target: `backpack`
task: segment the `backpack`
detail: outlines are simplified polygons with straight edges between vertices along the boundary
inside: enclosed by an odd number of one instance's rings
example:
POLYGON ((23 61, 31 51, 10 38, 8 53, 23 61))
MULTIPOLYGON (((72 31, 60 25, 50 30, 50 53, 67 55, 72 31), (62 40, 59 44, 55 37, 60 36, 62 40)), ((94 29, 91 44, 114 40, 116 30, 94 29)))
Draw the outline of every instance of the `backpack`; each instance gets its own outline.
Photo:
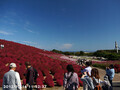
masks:
POLYGON ((110 87, 111 89, 111 85, 108 79, 108 76, 106 75, 104 76, 103 87, 102 85, 103 90, 111 90, 110 87))
MULTIPOLYGON (((69 78, 67 78, 67 84, 68 84, 70 80, 74 73, 72 72, 69 78)), ((76 83, 72 83, 72 87, 74 85, 75 86, 75 90, 78 90, 77 85, 76 83)), ((65 90, 69 90, 67 87, 65 90)))
POLYGON ((101 86, 100 85, 99 83, 98 85, 95 85, 97 86, 93 89, 96 90, 102 90, 101 86))
MULTIPOLYGON (((98 84, 92 77, 93 81, 97 84, 96 85, 94 89, 95 90, 102 90, 102 88, 99 83, 98 84)), ((98 81, 99 82, 99 78, 98 81)))

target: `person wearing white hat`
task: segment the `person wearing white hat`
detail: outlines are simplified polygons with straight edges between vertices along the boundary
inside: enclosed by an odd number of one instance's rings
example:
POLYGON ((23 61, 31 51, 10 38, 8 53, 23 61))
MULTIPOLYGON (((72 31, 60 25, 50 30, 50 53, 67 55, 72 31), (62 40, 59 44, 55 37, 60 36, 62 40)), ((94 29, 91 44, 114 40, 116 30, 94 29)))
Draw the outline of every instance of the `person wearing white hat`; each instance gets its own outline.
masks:
POLYGON ((21 90, 21 83, 20 76, 18 72, 15 72, 16 68, 17 67, 15 63, 10 63, 10 67, 9 65, 10 70, 8 72, 4 74, 3 81, 3 87, 2 85, 3 90, 21 90))

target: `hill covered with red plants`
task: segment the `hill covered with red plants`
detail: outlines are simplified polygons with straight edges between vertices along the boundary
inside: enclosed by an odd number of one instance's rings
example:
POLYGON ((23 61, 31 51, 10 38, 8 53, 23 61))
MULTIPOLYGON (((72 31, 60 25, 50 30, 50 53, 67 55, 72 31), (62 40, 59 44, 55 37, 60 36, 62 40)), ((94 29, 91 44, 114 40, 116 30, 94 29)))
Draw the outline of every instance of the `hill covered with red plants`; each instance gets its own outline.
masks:
POLYGON ((81 71, 82 67, 73 63, 74 62, 68 62, 66 61, 53 58, 49 57, 52 56, 61 56, 60 54, 56 54, 56 53, 40 49, 34 47, 21 44, 10 41, 2 40, 0 38, 0 45, 3 44, 4 46, 4 48, 0 48, 0 87, 2 84, 3 75, 8 71, 9 71, 9 64, 13 62, 16 63, 17 67, 17 71, 20 73, 20 77, 22 81, 23 79, 23 84, 25 84, 25 78, 23 74, 24 74, 26 70, 25 63, 27 61, 29 61, 36 70, 38 71, 39 75, 36 81, 38 85, 44 85, 44 84, 50 87, 52 87, 56 84, 56 85, 61 86, 63 85, 63 80, 64 74, 67 70, 66 71, 66 67, 68 64, 72 64, 75 70, 75 71, 79 76, 80 85, 82 85, 82 82, 80 81, 81 71), (55 81, 56 83, 54 83, 55 81))

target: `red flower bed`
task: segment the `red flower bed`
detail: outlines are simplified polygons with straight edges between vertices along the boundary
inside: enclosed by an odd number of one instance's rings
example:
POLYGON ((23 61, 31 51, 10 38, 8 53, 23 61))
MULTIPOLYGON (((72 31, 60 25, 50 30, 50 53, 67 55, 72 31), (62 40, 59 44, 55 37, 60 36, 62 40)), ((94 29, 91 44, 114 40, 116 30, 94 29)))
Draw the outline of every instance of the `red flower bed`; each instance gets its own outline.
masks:
POLYGON ((21 84, 26 85, 26 79, 23 79, 23 83, 21 84))
POLYGON ((3 79, 0 79, 0 87, 2 87, 3 79))
POLYGON ((119 73, 120 71, 120 64, 115 64, 114 66, 116 74, 117 73, 119 73))
POLYGON ((80 77, 79 80, 79 85, 82 86, 83 86, 83 81, 81 81, 80 77))
POLYGON ((38 77, 36 81, 37 89, 38 90, 40 90, 43 86, 44 85, 41 79, 39 78, 38 77))
POLYGON ((38 78, 41 79, 42 82, 44 79, 42 72, 39 70, 38 73, 38 78))
POLYGON ((54 82, 53 79, 56 80, 57 85, 61 86, 62 84, 63 86, 63 81, 64 73, 67 72, 66 68, 68 64, 72 64, 76 73, 78 73, 79 78, 81 74, 81 67, 78 65, 73 64, 73 62, 69 61, 62 61, 55 58, 58 58, 62 55, 58 54, 48 51, 44 50, 29 46, 17 43, 12 42, 10 41, 0 40, 0 44, 4 44, 5 47, 2 49, 0 49, 0 79, 2 79, 4 74, 8 71, 9 71, 9 64, 12 62, 16 63, 17 67, 17 71, 19 72, 21 79, 23 79, 23 84, 25 84, 25 78, 23 74, 25 73, 26 69, 25 65, 24 65, 26 61, 27 61, 31 62, 32 66, 36 69, 37 69, 39 75, 37 80, 37 84, 40 85, 42 85, 44 80, 44 77, 42 76, 46 76, 45 81, 46 85, 52 87, 54 86, 54 82), (49 57, 51 56, 55 57, 54 59, 49 57), (49 74, 52 74, 54 78, 51 78, 53 77, 49 74))
POLYGON ((58 86, 63 86, 63 79, 57 79, 56 82, 58 86))
POLYGON ((55 80, 59 79, 63 79, 64 75, 64 71, 63 70, 59 70, 61 71, 55 73, 54 75, 54 79, 57 79, 55 80))
POLYGON ((46 75, 45 82, 49 87, 53 87, 54 85, 53 79, 52 76, 48 75, 47 77, 46 75))
POLYGON ((120 68, 120 64, 116 64, 115 63, 114 68, 120 68))

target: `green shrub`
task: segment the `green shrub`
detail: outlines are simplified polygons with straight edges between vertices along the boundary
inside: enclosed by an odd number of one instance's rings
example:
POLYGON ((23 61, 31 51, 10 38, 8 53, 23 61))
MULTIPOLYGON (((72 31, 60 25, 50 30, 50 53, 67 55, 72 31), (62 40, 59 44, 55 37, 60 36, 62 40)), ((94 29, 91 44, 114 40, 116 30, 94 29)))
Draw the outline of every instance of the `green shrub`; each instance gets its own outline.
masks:
POLYGON ((119 54, 114 51, 116 50, 99 50, 97 51, 93 54, 94 56, 107 58, 109 60, 120 60, 120 55, 119 54))
POLYGON ((107 69, 105 68, 109 65, 101 64, 94 64, 91 66, 100 68, 103 69, 107 69))

